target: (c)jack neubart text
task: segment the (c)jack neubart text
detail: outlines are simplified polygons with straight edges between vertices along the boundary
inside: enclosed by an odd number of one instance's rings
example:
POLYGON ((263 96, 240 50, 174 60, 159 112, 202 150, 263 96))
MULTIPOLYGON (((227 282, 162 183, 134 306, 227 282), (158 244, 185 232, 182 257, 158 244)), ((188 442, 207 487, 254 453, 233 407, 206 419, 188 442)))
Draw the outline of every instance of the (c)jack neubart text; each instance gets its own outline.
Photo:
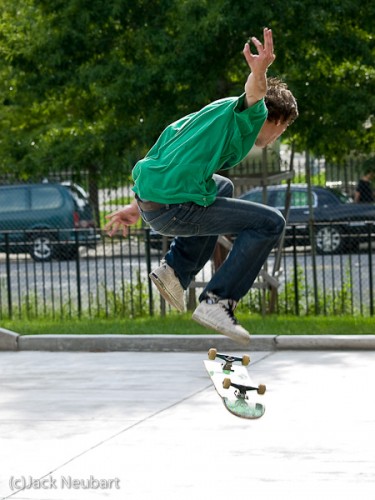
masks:
POLYGON ((11 476, 9 480, 9 486, 11 490, 37 490, 70 489, 101 490, 120 489, 120 478, 97 478, 91 475, 87 478, 77 478, 70 476, 62 476, 57 478, 50 475, 42 478, 34 478, 31 476, 18 476, 20 477, 11 476))

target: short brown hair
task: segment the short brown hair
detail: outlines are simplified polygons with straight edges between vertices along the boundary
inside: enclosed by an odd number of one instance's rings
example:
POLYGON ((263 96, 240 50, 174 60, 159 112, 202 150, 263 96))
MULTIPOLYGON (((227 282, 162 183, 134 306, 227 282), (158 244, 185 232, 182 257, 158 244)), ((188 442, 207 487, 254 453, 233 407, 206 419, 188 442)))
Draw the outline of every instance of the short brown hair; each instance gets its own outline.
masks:
POLYGON ((267 119, 272 122, 276 122, 281 121, 290 124, 298 117, 298 109, 296 100, 286 84, 277 78, 267 78, 267 92, 265 98, 265 103, 268 110, 268 115, 267 119))

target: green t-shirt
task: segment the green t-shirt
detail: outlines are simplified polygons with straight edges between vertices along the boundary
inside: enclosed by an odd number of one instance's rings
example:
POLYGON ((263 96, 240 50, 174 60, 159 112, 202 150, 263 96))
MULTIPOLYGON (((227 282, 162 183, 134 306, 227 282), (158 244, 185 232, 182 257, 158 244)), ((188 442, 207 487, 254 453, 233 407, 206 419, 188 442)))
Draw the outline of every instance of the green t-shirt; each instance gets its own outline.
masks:
POLYGON ((244 95, 223 99, 213 102, 200 110, 174 122, 164 130, 155 144, 143 159, 136 163, 132 173, 134 182, 133 190, 142 199, 162 203, 182 203, 191 201, 203 206, 208 206, 214 202, 216 195, 216 185, 212 177, 215 172, 235 166, 245 157, 253 146, 259 132, 267 117, 267 109, 263 99, 245 110, 243 106, 244 95))

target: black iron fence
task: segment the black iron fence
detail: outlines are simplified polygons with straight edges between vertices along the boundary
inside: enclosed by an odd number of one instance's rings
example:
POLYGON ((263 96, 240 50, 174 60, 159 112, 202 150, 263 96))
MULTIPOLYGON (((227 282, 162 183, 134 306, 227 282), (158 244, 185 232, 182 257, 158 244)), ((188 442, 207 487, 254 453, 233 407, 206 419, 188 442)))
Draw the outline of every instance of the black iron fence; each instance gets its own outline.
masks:
MULTIPOLYGON (((77 252, 70 253, 69 258, 63 253, 53 252, 50 259, 39 261, 34 259, 24 246, 16 251, 10 245, 11 231, 0 233, 2 244, 0 256, 0 318, 67 317, 137 317, 145 315, 164 314, 168 309, 148 279, 149 271, 157 265, 162 255, 162 242, 151 238, 149 229, 132 230, 128 238, 115 237, 111 239, 102 234, 95 245, 82 245, 85 235, 76 229, 77 252)), ((365 232, 368 238, 352 251, 342 251, 331 254, 317 254, 312 246, 299 240, 295 227, 291 229, 291 240, 279 255, 276 250, 269 257, 265 271, 279 281, 277 289, 269 287, 264 272, 255 287, 241 302, 241 309, 256 312, 267 312, 272 302, 272 310, 277 313, 300 315, 311 314, 343 314, 374 316, 374 269, 373 226, 368 224, 365 232), (274 274, 276 262, 278 270, 274 274)), ((188 304, 193 308, 203 283, 208 281, 214 270, 214 261, 207 263, 188 293, 188 304)), ((29 231, 25 237, 25 241, 31 236, 29 231)), ((53 245, 61 244, 55 239, 53 245)))
MULTIPOLYGON (((51 195, 53 188, 20 186, 14 177, 0 180, 4 188, 0 194, 0 318, 49 316, 58 317, 88 316, 93 318, 114 316, 133 317, 149 314, 164 314, 168 309, 148 280, 148 273, 159 262, 167 243, 141 226, 131 230, 129 238, 107 238, 103 229, 106 214, 123 206, 133 199, 129 175, 121 172, 109 179, 99 176, 95 186, 85 172, 79 171, 79 178, 70 172, 50 174, 49 181, 63 182, 69 194, 59 188, 59 195, 51 195), (70 181, 78 181, 84 189, 70 181)), ((318 191, 307 196, 306 192, 296 192, 291 197, 288 228, 284 247, 280 253, 275 250, 268 260, 265 271, 272 277, 268 282, 262 273, 256 286, 242 301, 240 308, 258 312, 272 311, 289 314, 374 314, 374 277, 375 205, 343 204, 337 209, 322 203, 329 215, 325 222, 319 222, 321 214, 318 191)), ((294 177, 285 175, 290 169, 289 161, 271 160, 265 166, 263 161, 245 162, 228 174, 237 178, 238 196, 260 183, 270 193, 268 185, 284 182, 287 177, 294 183, 306 182, 306 162, 301 159, 294 161, 294 177)), ((361 175, 361 161, 332 166, 316 159, 310 166, 313 184, 338 188, 348 195, 353 195, 356 183, 361 175)), ((208 281, 217 264, 214 259, 204 269, 188 292, 188 303, 191 308, 195 305, 202 283, 208 281)), ((287 195, 281 190, 275 199, 269 203, 280 208, 286 206, 287 195)))

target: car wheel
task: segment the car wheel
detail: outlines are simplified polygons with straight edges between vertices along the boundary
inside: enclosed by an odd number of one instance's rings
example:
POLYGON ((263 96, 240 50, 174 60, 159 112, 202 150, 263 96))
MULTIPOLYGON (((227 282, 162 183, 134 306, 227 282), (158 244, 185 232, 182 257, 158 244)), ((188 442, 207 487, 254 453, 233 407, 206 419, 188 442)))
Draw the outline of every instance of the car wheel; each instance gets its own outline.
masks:
POLYGON ((318 228, 316 232, 315 237, 315 241, 317 253, 322 254, 328 254, 339 253, 342 249, 343 243, 343 239, 341 234, 339 228, 332 226, 326 226, 318 228))
POLYGON ((31 239, 29 252, 34 261, 39 262, 46 262, 50 261, 53 257, 55 242, 55 238, 51 235, 47 233, 42 233, 31 236, 31 239))

